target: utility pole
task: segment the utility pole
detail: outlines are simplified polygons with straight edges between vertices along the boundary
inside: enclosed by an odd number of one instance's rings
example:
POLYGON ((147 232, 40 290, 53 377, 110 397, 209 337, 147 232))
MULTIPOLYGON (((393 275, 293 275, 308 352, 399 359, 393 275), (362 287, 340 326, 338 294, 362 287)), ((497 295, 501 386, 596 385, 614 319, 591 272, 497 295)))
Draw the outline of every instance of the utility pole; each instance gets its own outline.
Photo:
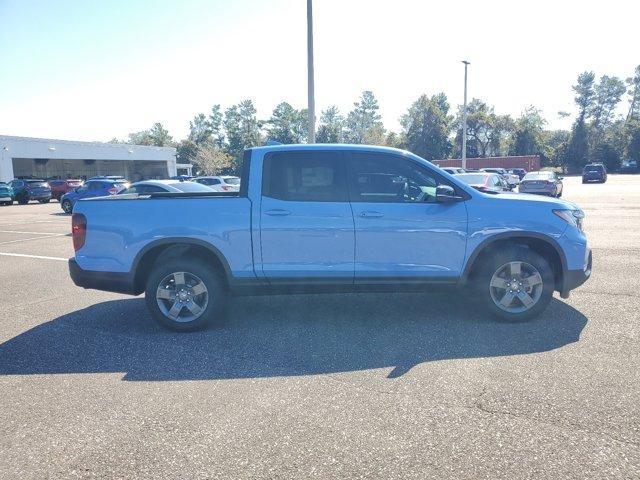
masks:
POLYGON ((466 155, 467 133, 467 67, 471 63, 463 59, 462 63, 466 66, 464 66, 464 95, 463 118, 463 123, 462 146, 462 168, 466 170, 466 155))
POLYGON ((315 143, 315 108, 314 85, 314 69, 313 46, 313 27, 312 4, 312 0, 307 0, 307 43, 308 65, 308 143, 315 143))

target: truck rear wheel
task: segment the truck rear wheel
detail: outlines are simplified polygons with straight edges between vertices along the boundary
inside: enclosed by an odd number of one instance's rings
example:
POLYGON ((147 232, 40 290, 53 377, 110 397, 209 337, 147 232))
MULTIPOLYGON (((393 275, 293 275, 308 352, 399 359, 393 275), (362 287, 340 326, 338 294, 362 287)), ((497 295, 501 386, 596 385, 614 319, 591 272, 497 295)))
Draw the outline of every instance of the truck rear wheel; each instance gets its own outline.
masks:
POLYGON ((197 330, 202 328, 221 317, 227 296, 223 283, 214 268, 205 261, 175 259, 164 263, 160 262, 154 267, 149 276, 145 292, 145 298, 148 309, 155 320, 164 327, 172 330, 181 332, 197 330))
POLYGON ((548 305, 552 297, 555 286, 555 282, 553 272, 546 259, 527 248, 521 247, 514 247, 495 254, 485 262, 477 279, 476 291, 480 294, 480 298, 491 313, 509 321, 524 321, 540 315, 548 305))

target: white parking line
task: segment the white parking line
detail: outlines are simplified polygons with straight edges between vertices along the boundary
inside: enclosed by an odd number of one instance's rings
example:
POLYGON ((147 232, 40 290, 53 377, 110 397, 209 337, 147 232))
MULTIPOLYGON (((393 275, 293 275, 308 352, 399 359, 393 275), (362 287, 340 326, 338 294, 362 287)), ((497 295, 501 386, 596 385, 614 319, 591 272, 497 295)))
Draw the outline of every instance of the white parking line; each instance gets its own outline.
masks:
POLYGON ((57 257, 44 256, 13 253, 0 252, 0 256, 5 256, 20 257, 38 259, 54 260, 59 261, 65 261, 69 260, 67 258, 57 257))
POLYGON ((4 230, 0 230, 0 234, 4 233, 13 234, 22 234, 43 235, 65 235, 65 234, 49 232, 40 232, 26 231, 4 230))
POLYGON ((16 243, 27 242, 25 241, 44 239, 57 237, 61 236, 65 236, 67 234, 50 234, 47 236, 31 237, 23 239, 0 242, 0 245, 4 245, 16 243))

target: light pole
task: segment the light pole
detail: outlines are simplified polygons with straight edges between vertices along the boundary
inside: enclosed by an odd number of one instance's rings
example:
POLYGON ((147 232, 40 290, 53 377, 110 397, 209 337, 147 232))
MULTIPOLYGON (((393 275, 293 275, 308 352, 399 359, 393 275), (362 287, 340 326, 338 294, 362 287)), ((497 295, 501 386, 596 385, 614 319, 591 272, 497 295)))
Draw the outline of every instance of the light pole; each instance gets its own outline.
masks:
POLYGON ((467 132, 467 67, 471 63, 463 59, 462 63, 464 64, 464 95, 463 118, 463 123, 462 146, 462 168, 466 170, 466 154, 467 132))
POLYGON ((315 143, 315 109, 314 86, 314 70, 313 47, 313 27, 312 4, 312 0, 307 0, 307 43, 308 65, 308 143, 315 143))

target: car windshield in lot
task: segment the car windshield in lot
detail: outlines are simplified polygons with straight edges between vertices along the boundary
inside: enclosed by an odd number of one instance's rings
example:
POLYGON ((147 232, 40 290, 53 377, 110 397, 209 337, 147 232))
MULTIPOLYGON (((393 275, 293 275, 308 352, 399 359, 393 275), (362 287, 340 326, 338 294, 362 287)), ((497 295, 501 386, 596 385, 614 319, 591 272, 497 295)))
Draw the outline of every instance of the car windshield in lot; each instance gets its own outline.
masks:
POLYGON ((211 192, 212 190, 211 188, 205 185, 195 182, 187 181, 185 182, 177 182, 169 184, 170 186, 175 188, 183 192, 211 192))
POLYGON ((549 172, 531 172, 529 173, 528 173, 524 176, 523 181, 532 180, 547 180, 551 178, 553 173, 549 172))
POLYGON ((455 177, 470 185, 484 184, 488 176, 489 175, 483 174, 460 174, 455 177))
POLYGON ((585 172, 599 172, 603 170, 603 167, 600 165, 586 165, 584 169, 585 172))
POLYGON ((32 187, 47 187, 49 186, 46 181, 38 180, 36 181, 27 181, 28 185, 32 187))

